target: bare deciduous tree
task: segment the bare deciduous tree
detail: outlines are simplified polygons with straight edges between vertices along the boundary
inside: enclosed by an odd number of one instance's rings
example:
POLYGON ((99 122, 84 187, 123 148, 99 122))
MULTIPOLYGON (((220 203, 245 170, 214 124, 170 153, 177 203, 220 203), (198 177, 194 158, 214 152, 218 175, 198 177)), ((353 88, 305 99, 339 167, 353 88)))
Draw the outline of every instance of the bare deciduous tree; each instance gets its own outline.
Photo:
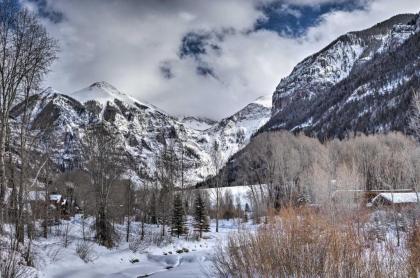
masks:
POLYGON ((118 135, 111 132, 103 122, 94 126, 89 129, 86 134, 86 143, 83 147, 83 153, 86 163, 85 168, 90 177, 93 188, 95 192, 96 206, 96 220, 95 224, 96 234, 96 239, 100 244, 111 248, 114 244, 113 238, 114 232, 111 223, 109 222, 108 211, 109 208, 108 203, 112 186, 119 180, 124 172, 126 165, 126 161, 124 153, 120 146, 119 142, 118 135))
POLYGON ((14 1, 8 0, 0 1, 0 198, 3 204, 6 187, 5 165, 6 139, 6 135, 9 124, 9 117, 11 109, 19 97, 27 98, 30 91, 34 89, 43 76, 47 71, 49 66, 56 59, 57 43, 47 33, 44 27, 39 24, 35 16, 26 9, 21 9, 19 5, 14 1))
POLYGON ((210 154, 212 165, 214 171, 213 186, 215 190, 215 205, 216 227, 216 232, 219 232, 220 204, 221 193, 220 190, 221 182, 223 179, 223 173, 220 173, 222 166, 221 152, 219 144, 216 140, 213 143, 212 148, 210 154))
POLYGON ((157 157, 156 162, 156 178, 158 183, 159 197, 159 204, 157 207, 157 211, 159 223, 162 225, 161 236, 164 237, 166 232, 166 228, 170 223, 172 207, 173 197, 174 188, 177 183, 179 176, 179 161, 177 156, 175 152, 175 146, 173 141, 168 140, 164 137, 164 143, 163 148, 157 157))

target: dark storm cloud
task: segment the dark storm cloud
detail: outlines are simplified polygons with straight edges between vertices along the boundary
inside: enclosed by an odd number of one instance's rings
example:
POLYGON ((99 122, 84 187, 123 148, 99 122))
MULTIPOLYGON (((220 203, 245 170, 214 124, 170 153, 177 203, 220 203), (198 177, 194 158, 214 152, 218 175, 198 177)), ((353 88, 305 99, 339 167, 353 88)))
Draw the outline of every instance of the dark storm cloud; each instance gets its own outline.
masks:
POLYGON ((47 0, 30 0, 30 2, 37 6, 38 14, 42 17, 46 18, 54 23, 58 23, 64 20, 64 14, 56 10, 55 10, 49 5, 48 4, 47 0))
POLYGON ((259 7, 266 16, 266 20, 256 21, 255 30, 259 30, 263 29, 275 31, 282 36, 298 37, 304 35, 308 28, 314 26, 319 23, 323 15, 336 11, 347 11, 349 12, 366 8, 366 1, 347 1, 321 2, 315 5, 312 3, 298 3, 300 1, 287 3, 283 1, 268 3, 259 7))
POLYGON ((194 32, 188 32, 182 39, 179 54, 179 58, 183 58, 187 56, 192 56, 197 58, 199 55, 206 54, 206 46, 207 42, 210 38, 210 35, 208 33, 204 34, 202 34, 194 32))

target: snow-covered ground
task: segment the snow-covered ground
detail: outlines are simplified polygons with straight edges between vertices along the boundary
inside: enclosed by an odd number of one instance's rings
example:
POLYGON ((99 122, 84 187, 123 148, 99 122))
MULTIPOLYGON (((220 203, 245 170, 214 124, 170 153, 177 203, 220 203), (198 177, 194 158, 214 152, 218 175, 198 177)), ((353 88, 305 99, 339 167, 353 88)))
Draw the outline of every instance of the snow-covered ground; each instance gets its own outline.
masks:
MULTIPOLYGON (((110 250, 90 242, 92 252, 91 257, 93 261, 86 263, 76 254, 77 245, 82 241, 82 223, 80 217, 76 216, 69 221, 64 221, 60 228, 52 227, 52 235, 60 229, 62 234, 69 224, 69 236, 70 242, 68 246, 64 247, 63 235, 51 236, 47 239, 38 239, 33 243, 37 259, 35 263, 39 277, 126 277, 144 277, 148 276, 157 277, 211 277, 215 275, 212 266, 212 258, 217 246, 221 245, 230 233, 242 229, 256 229, 251 223, 239 224, 238 220, 223 221, 219 224, 220 232, 215 234, 215 223, 211 222, 211 232, 204 234, 205 238, 199 241, 191 239, 186 241, 185 237, 178 239, 172 236, 172 242, 163 244, 159 247, 152 245, 145 250, 134 252, 130 250, 129 244, 125 242, 125 225, 115 225, 121 237, 119 246, 110 250), (178 255, 176 251, 184 248, 189 251, 178 255), (136 258, 138 262, 133 263, 136 258)), ((139 235, 139 223, 133 223, 131 237, 133 238, 139 235)), ((159 226, 147 226, 148 231, 159 232, 159 226)), ((94 235, 89 230, 89 236, 94 235)))
MULTIPOLYGON (((115 224, 115 228, 121 239, 115 248, 108 249, 93 242, 94 232, 88 228, 93 222, 93 218, 85 219, 85 235, 90 248, 89 259, 87 263, 79 257, 76 250, 82 242, 82 220, 79 214, 67 221, 62 221, 61 226, 52 226, 47 240, 38 236, 34 241, 32 247, 35 269, 31 276, 27 275, 24 277, 78 277, 173 277, 216 277, 212 261, 217 248, 225 245, 227 239, 230 234, 243 230, 254 232, 258 226, 251 223, 242 223, 237 219, 219 221, 219 233, 215 233, 215 223, 211 222, 210 229, 211 231, 203 235, 204 239, 198 240, 194 239, 190 218, 189 223, 190 234, 179 238, 167 236, 163 242, 157 241, 160 229, 157 225, 146 225, 146 241, 151 243, 147 245, 141 245, 135 251, 133 242, 139 238, 140 223, 134 221, 131 226, 130 243, 125 242, 126 225, 115 224), (64 238, 66 229, 68 233, 68 240, 66 245, 64 238)), ((363 229, 367 235, 374 235, 383 240, 371 241, 380 249, 389 246, 397 246, 395 227, 392 216, 384 210, 373 211, 363 229)), ((407 233, 403 232, 401 236, 401 244, 395 252, 407 252, 405 243, 407 233)), ((399 225, 404 226, 404 219, 400 214, 399 225)), ((242 192, 239 187, 236 192, 242 192)), ((387 254, 385 249, 382 253, 387 254)))

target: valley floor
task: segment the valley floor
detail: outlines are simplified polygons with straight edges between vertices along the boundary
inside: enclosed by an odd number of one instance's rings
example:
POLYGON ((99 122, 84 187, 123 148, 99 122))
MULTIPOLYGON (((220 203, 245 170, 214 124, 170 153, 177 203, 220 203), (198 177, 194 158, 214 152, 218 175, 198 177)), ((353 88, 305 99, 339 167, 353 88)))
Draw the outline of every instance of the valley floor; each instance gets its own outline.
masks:
MULTIPOLYGON (((82 239, 82 228, 80 217, 77 216, 69 221, 64 221, 60 227, 52 227, 52 234, 56 234, 47 239, 40 238, 33 243, 37 259, 35 263, 39 277, 59 277, 63 278, 78 277, 186 277, 211 277, 215 275, 212 266, 212 258, 217 246, 220 246, 231 232, 236 231, 240 228, 255 229, 255 225, 247 224, 238 224, 238 220, 224 220, 219 223, 220 233, 215 233, 215 222, 211 222, 211 232, 205 234, 205 239, 198 241, 192 239, 188 240, 172 237, 172 242, 162 243, 160 248, 153 244, 143 251, 133 252, 125 241, 125 225, 115 225, 121 238, 119 246, 109 250, 94 243, 90 243, 91 251, 91 261, 86 263, 78 256, 76 250, 82 239), (69 243, 65 248, 64 235, 68 223, 68 235, 69 243), (175 252, 183 249, 188 251, 181 254, 175 252)), ((139 223, 132 223, 132 238, 139 234, 139 223)), ((157 234, 160 228, 156 226, 148 226, 148 231, 157 234)))

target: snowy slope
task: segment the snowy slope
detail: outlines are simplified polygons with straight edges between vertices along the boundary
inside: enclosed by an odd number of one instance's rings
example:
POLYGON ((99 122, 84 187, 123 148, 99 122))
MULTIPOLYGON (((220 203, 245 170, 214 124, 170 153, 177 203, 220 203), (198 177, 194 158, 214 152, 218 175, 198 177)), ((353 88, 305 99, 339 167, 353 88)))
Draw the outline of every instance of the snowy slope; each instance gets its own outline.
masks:
POLYGON ((223 119, 216 125, 207 130, 209 140, 217 141, 220 147, 222 160, 225 162, 234 154, 247 144, 254 133, 270 119, 271 113, 271 97, 265 96, 259 98, 231 116, 223 119))
POLYGON ((273 98, 273 115, 282 110, 287 104, 296 99, 301 98, 310 98, 331 87, 347 77, 348 77, 352 69, 362 65, 373 58, 375 54, 379 54, 396 48, 412 35, 416 32, 416 26, 406 24, 412 21, 415 15, 398 15, 378 25, 366 30, 357 32, 350 32, 340 37, 319 52, 312 55, 297 64, 290 75, 281 80, 274 93, 273 98), (388 26, 387 21, 392 23, 397 22, 388 26))
POLYGON ((257 98, 253 103, 260 105, 267 108, 271 108, 272 106, 272 96, 270 95, 265 95, 267 96, 262 96, 257 98))
POLYGON ((71 97, 83 103, 90 100, 95 100, 105 106, 108 101, 112 102, 114 99, 118 99, 128 104, 133 104, 138 101, 131 97, 125 94, 120 92, 113 86, 106 82, 102 81, 103 82, 97 82, 88 87, 75 92, 70 94, 71 97))
POLYGON ((420 71, 419 58, 420 45, 418 36, 420 20, 418 14, 401 14, 393 17, 366 30, 348 33, 338 38, 323 49, 305 59, 297 65, 289 76, 281 80, 274 93, 273 98, 272 118, 265 128, 270 130, 281 129, 287 129, 293 131, 302 131, 320 138, 331 137, 342 137, 351 132, 358 131, 370 133, 391 130, 399 130, 404 131, 405 124, 404 120, 408 107, 410 90, 420 87, 419 82, 420 71), (390 118, 393 113, 396 117, 390 118))
POLYGON ((216 124, 218 122, 207 118, 203 118, 190 116, 185 116, 187 117, 178 117, 177 120, 182 123, 185 127, 187 127, 191 129, 200 130, 202 131, 207 129, 216 124))
MULTIPOLYGON (((149 107, 147 108, 159 110, 158 108, 150 104, 147 104, 138 100, 131 96, 121 92, 113 86, 105 81, 96 82, 89 86, 73 93, 68 95, 82 103, 92 100, 97 102, 104 106, 109 102, 113 102, 115 99, 122 101, 126 105, 139 106, 149 107)), ((161 113, 164 111, 160 110, 160 111, 161 113)))
MULTIPOLYGON (((152 105, 139 101, 127 94, 121 92, 111 85, 105 82, 96 82, 88 87, 67 95, 56 91, 51 88, 32 98, 30 103, 33 105, 32 128, 36 131, 45 129, 52 130, 52 135, 57 142, 54 152, 55 160, 61 170, 83 167, 80 151, 86 129, 92 124, 99 121, 106 122, 110 128, 115 129, 120 136, 121 143, 127 152, 138 164, 132 167, 141 167, 147 170, 149 176, 153 175, 155 159, 165 144, 172 144, 179 158, 184 148, 185 179, 189 186, 203 180, 210 174, 214 174, 214 168, 211 162, 209 152, 214 141, 219 142, 221 155, 223 163, 238 150, 245 146, 251 136, 260 127, 267 122, 270 116, 270 108, 268 103, 260 104, 260 100, 250 104, 231 116, 218 122, 191 117, 175 118, 152 105)), ((19 117, 20 110, 19 105, 11 112, 15 118, 19 117)))

